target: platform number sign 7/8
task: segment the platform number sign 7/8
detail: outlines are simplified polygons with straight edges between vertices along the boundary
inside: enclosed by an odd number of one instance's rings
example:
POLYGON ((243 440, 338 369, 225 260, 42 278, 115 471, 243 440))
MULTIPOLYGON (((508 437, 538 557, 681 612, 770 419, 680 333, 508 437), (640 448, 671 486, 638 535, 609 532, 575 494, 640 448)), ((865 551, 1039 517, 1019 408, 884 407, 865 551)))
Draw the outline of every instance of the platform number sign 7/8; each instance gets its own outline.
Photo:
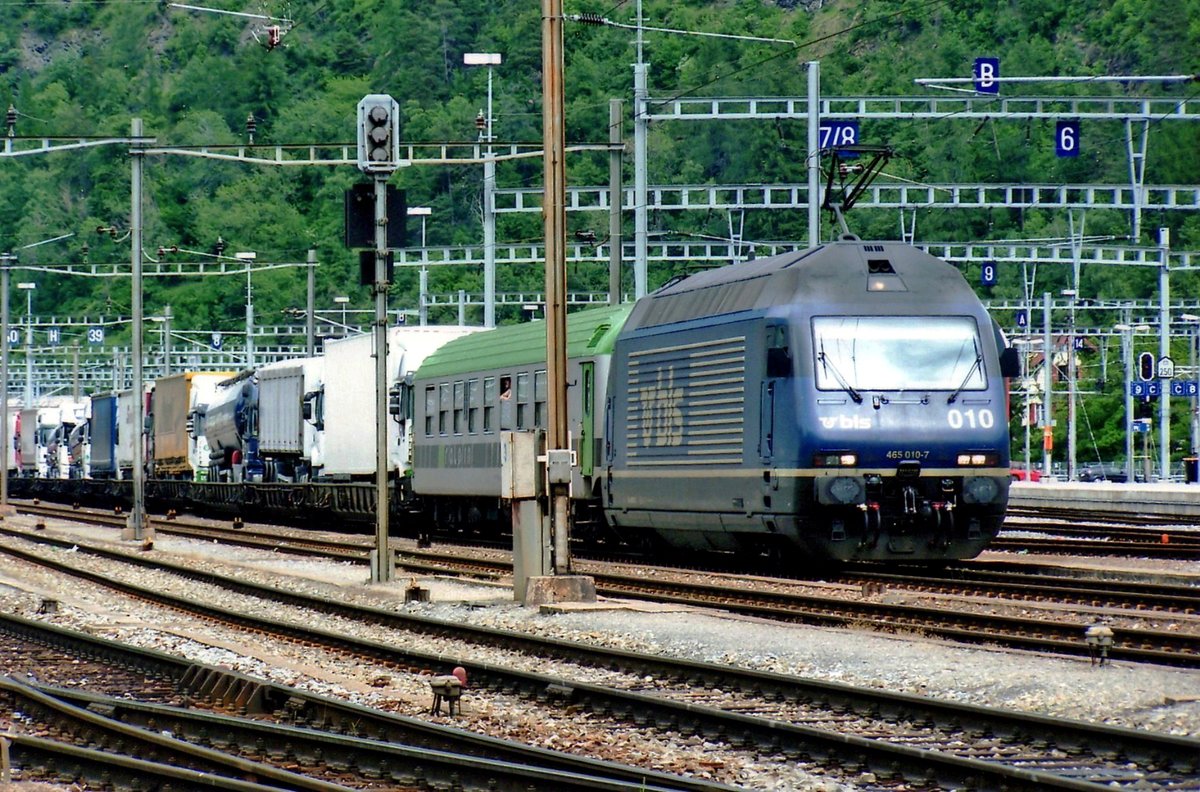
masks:
POLYGON ((1080 149, 1080 121, 1075 120, 1071 121, 1057 121, 1056 126, 1055 151, 1057 157, 1078 157, 1080 149))
MULTIPOLYGON (((837 148, 859 144, 859 121, 835 121, 819 125, 819 147, 822 149, 837 148)), ((842 157, 851 156, 851 153, 843 153, 842 157)))

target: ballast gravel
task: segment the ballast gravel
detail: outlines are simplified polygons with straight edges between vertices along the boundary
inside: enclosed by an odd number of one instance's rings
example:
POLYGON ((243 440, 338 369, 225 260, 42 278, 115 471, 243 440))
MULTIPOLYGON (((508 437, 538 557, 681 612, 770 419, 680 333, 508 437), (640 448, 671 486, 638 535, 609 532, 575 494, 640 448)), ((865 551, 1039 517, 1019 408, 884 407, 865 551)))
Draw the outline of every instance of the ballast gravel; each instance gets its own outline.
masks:
MULTIPOLYGON (((708 611, 615 602, 548 613, 514 604, 509 588, 442 578, 410 578, 401 572, 392 584, 367 586, 365 568, 341 562, 328 562, 161 535, 150 554, 179 564, 231 574, 271 585, 373 605, 409 610, 443 620, 521 631, 626 650, 736 666, 1141 729, 1180 736, 1200 737, 1200 672, 1116 661, 1102 667, 1081 659, 946 643, 916 634, 901 635, 777 623, 708 611), (431 603, 403 604, 404 591, 414 580, 431 591, 431 603)), ((301 668, 280 648, 278 666, 261 658, 239 658, 236 647, 217 640, 187 640, 169 633, 175 625, 142 626, 136 610, 106 612, 101 602, 88 597, 68 610, 78 629, 118 633, 127 641, 140 631, 149 645, 321 692, 370 703, 379 680, 349 677, 340 663, 322 663, 313 658, 301 668)), ((873 788, 870 779, 825 779, 783 762, 774 763, 714 745, 695 745, 696 738, 676 735, 680 754, 702 752, 714 762, 706 776, 750 789, 840 792, 873 788)), ((37 597, 57 596, 68 605, 84 586, 61 586, 7 556, 0 556, 0 607, 29 616, 37 597)), ((593 739, 582 733, 539 734, 536 709, 514 700, 484 719, 506 736, 566 750, 569 739, 593 739)), ((50 521, 48 533, 92 544, 115 541, 115 531, 50 521)), ((637 740, 627 739, 620 748, 631 754, 625 761, 651 766, 669 764, 669 746, 637 757, 637 740)), ((387 686, 424 701, 428 689, 414 680, 388 679, 387 686)), ((488 661, 487 651, 471 647, 475 660, 488 661)), ((704 774, 694 760, 686 760, 691 773, 704 774)), ((137 579, 141 571, 120 573, 123 579, 137 579)), ((1170 568, 1169 573, 1188 575, 1189 569, 1170 568)), ((1138 572, 1153 574, 1153 569, 1142 563, 1138 572)), ((7 524, 21 526, 23 518, 11 518, 7 524)))

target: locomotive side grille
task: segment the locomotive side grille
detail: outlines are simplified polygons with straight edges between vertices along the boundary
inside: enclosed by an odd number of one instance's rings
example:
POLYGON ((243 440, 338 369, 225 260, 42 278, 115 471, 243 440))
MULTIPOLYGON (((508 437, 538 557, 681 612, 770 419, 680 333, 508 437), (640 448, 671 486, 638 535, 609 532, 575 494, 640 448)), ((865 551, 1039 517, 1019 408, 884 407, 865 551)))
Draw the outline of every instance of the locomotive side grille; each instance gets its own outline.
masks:
POLYGON ((745 336, 737 336, 630 353, 627 389, 629 395, 627 428, 629 464, 633 466, 675 465, 714 465, 741 464, 743 459, 745 392, 745 336))

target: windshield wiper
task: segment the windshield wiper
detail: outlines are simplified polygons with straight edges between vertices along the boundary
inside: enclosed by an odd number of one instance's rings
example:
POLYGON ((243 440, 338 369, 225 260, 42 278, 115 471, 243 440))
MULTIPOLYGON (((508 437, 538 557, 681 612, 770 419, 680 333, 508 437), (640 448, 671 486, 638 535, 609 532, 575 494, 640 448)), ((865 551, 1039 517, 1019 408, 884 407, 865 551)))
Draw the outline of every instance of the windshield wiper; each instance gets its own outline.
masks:
POLYGON ((855 403, 862 404, 863 398, 860 393, 846 381, 832 361, 825 352, 822 343, 821 348, 818 354, 818 358, 833 376, 838 383, 852 399, 855 403))
POLYGON ((981 365, 983 361, 983 354, 979 351, 977 343, 973 340, 976 355, 975 359, 959 386, 954 390, 948 398, 946 403, 951 404, 955 402, 960 394, 965 388, 968 382, 977 369, 981 369, 981 365))

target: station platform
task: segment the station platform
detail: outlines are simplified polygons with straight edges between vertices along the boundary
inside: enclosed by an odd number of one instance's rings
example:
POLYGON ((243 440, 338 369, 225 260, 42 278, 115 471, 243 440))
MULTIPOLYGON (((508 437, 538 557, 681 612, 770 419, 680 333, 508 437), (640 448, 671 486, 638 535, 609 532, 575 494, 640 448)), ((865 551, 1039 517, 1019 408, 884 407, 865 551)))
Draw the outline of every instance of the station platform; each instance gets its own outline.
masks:
POLYGON ((1112 514, 1175 516, 1192 520, 1200 520, 1200 484, 1157 484, 1097 482, 1040 482, 1014 482, 1010 489, 1009 506, 1014 507, 1093 511, 1112 514))

